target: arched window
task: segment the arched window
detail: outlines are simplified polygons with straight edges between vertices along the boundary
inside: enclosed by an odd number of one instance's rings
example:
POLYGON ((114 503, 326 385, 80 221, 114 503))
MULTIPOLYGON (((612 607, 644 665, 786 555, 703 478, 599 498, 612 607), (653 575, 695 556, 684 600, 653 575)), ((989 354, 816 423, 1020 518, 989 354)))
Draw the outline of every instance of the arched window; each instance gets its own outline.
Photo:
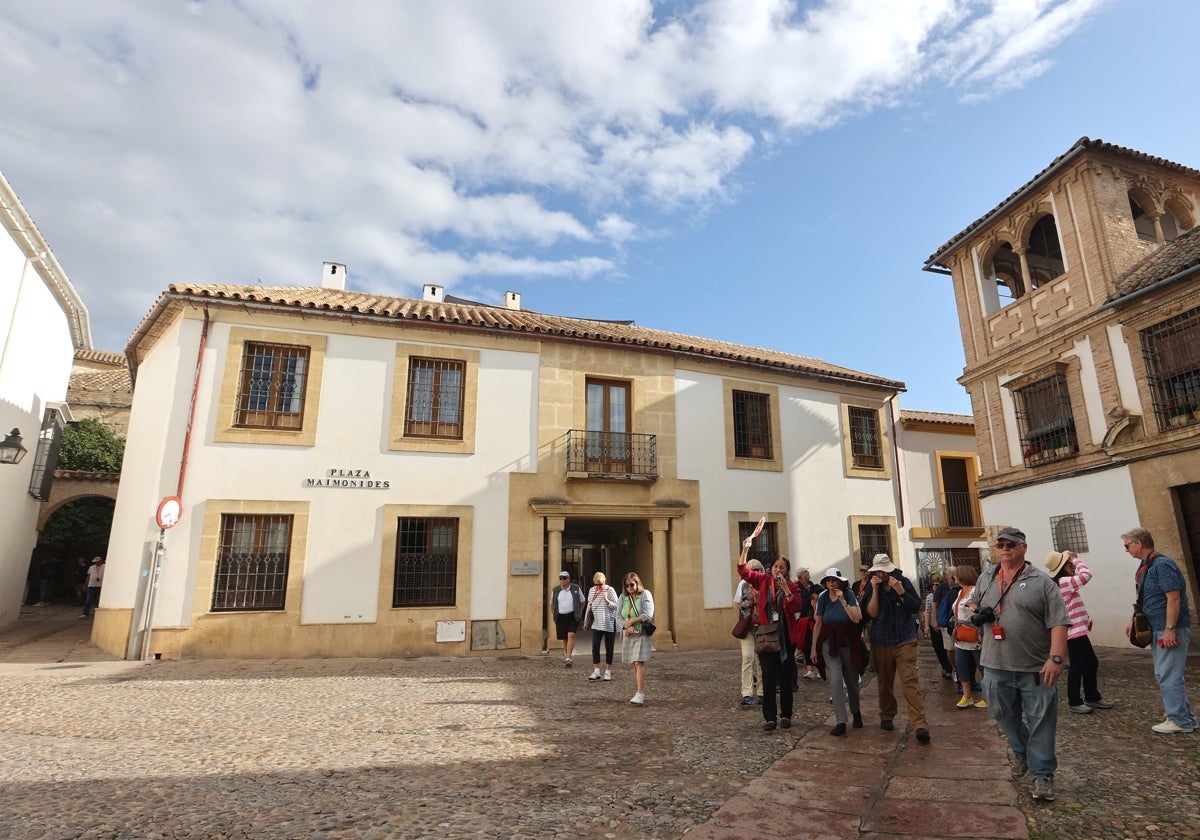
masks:
POLYGON ((1137 198, 1134 193, 1129 193, 1129 204, 1136 232, 1139 240, 1152 243, 1156 241, 1153 220, 1147 215, 1142 203, 1137 198))
POLYGON ((1052 214, 1046 214, 1036 222, 1030 233, 1026 258, 1032 286, 1036 288, 1065 273, 1065 264, 1063 260, 1061 247, 1054 218, 1052 214))
POLYGON ((992 257, 992 273, 1001 291, 1001 298, 1007 297, 1011 300, 1015 300, 1024 294, 1021 269, 1019 260, 1010 243, 1004 242, 997 248, 992 257))

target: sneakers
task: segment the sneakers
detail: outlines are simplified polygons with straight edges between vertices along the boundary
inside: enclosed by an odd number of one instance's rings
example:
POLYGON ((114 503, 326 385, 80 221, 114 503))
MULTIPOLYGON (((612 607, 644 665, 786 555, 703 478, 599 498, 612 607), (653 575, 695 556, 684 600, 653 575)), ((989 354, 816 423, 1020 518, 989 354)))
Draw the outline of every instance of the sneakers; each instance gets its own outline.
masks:
POLYGON ((1094 709, 1110 709, 1114 707, 1115 703, 1101 699, 1099 700, 1087 701, 1087 705, 1094 709))
POLYGON ((881 720, 880 725, 880 729, 884 731, 891 731, 895 728, 892 720, 881 720))
POLYGON ((1033 778, 1033 785, 1031 795, 1034 800, 1039 800, 1049 802, 1055 800, 1055 794, 1052 775, 1033 778))
POLYGON ((630 704, 640 706, 644 705, 644 692, 638 692, 629 700, 630 704))
POLYGON ((90 616, 86 614, 82 614, 76 617, 78 618, 76 619, 80 620, 89 618, 90 616))
POLYGON ((930 742, 931 736, 927 728, 921 727, 916 729, 915 734, 916 740, 922 744, 926 744, 930 742))
POLYGON ((754 696, 746 696, 742 698, 741 705, 746 706, 753 706, 757 705, 754 696))
POLYGON ((562 664, 569 668, 576 663, 573 662, 569 659, 564 659, 562 664))
POLYGON ((856 729, 860 729, 863 727, 863 723, 862 716, 860 712, 854 712, 852 726, 856 729))
POLYGON ((1073 713, 1082 714, 1091 714, 1093 711, 1093 707, 1089 705, 1080 703, 1082 704, 1069 705, 1069 711, 1073 713))
POLYGON ((941 678, 948 681, 954 680, 954 676, 952 672, 946 671, 941 672, 941 678))
POLYGON ((601 673, 598 667, 593 670, 593 672, 588 676, 589 681, 598 681, 601 677, 601 673))
POLYGON ((1025 756, 1015 756, 1011 759, 1010 766, 1010 779, 1015 781, 1021 779, 1028 771, 1028 764, 1025 756))
POLYGON ((815 671, 806 671, 802 678, 809 680, 814 680, 818 679, 818 673, 815 671))
POLYGON ((988 708, 988 704, 986 700, 981 698, 974 704, 976 708, 986 709, 988 708))
POLYGON ((603 681, 612 681, 612 676, 611 671, 606 669, 603 676, 603 681))
POLYGON ((763 730, 767 732, 775 731, 777 725, 775 720, 771 721, 766 721, 763 725, 763 730))
POLYGON ((846 731, 846 724, 838 722, 836 726, 831 729, 830 735, 836 737, 845 735, 846 731))
POLYGON ((780 725, 782 729, 791 729, 791 721, 789 717, 782 717, 780 720, 780 725))
POLYGON ((1194 731, 1194 727, 1182 727, 1167 719, 1162 722, 1151 727, 1153 732, 1161 734, 1179 734, 1190 733, 1194 731))
POLYGON ((960 697, 960 698, 956 705, 956 708, 960 709, 973 708, 976 702, 973 699, 965 697, 960 697))

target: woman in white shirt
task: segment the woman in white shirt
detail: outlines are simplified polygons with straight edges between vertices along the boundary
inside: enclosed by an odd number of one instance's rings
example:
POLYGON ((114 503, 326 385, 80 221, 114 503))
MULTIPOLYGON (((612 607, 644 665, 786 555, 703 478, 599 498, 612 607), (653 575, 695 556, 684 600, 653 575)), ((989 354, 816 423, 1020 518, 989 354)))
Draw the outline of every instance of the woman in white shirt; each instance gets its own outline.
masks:
MULTIPOLYGON (((754 687, 757 680, 761 685, 761 678, 758 673, 758 659, 755 649, 754 635, 752 631, 740 640, 741 650, 741 689, 743 706, 755 706, 760 702, 754 687)), ((753 616, 756 594, 755 586, 742 579, 735 590, 734 603, 739 609, 739 617, 753 616)), ((754 559, 746 564, 755 571, 763 572, 764 568, 760 560, 754 559)))
POLYGON ((593 587, 589 591, 584 624, 585 628, 590 627, 592 635, 592 654, 594 669, 589 677, 590 681, 601 680, 600 661, 600 647, 603 640, 605 651, 605 670, 603 676, 603 681, 612 681, 611 668, 613 660, 617 620, 618 597, 616 591, 606 584, 606 576, 601 572, 596 572, 593 578, 593 587))

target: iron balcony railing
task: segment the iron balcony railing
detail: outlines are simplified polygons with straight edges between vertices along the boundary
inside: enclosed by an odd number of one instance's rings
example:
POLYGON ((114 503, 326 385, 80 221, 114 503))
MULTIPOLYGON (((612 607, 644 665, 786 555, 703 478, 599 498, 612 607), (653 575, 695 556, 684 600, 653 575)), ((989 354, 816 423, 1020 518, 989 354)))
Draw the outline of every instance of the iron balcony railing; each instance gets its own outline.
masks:
POLYGON ((946 491, 943 496, 946 527, 951 528, 976 528, 983 526, 977 513, 978 507, 978 494, 964 491, 946 491))
POLYGON ((570 430, 567 434, 567 472, 601 478, 612 478, 643 481, 655 481, 658 476, 656 435, 578 430, 570 430))

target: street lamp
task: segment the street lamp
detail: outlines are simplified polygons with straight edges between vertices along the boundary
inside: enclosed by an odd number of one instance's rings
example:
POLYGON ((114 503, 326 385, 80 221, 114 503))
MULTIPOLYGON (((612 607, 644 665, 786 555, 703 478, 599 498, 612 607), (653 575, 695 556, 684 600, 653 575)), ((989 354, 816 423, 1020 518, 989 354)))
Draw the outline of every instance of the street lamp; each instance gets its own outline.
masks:
POLYGON ((18 428, 14 428, 0 443, 0 464, 16 464, 20 462, 28 450, 22 444, 22 438, 18 428))

